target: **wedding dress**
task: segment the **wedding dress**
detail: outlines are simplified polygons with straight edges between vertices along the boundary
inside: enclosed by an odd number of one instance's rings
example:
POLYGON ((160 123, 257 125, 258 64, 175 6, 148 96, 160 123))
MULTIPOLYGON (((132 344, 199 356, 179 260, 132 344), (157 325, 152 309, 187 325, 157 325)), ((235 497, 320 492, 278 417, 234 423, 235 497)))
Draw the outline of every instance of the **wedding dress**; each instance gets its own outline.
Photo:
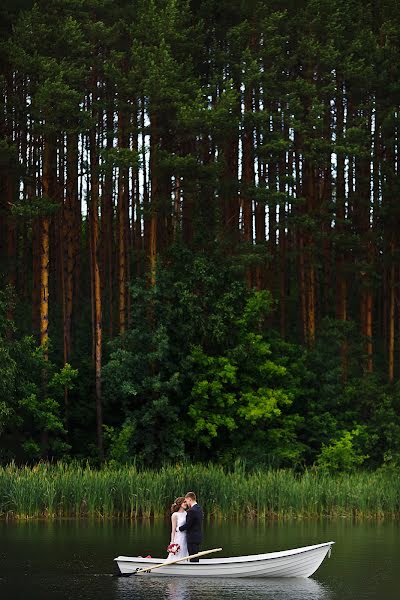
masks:
POLYGON ((179 527, 183 525, 186 521, 186 512, 176 512, 177 519, 177 523, 175 536, 174 541, 175 544, 179 544, 180 548, 179 552, 176 554, 169 553, 167 560, 169 561, 178 559, 183 557, 188 556, 187 542, 186 535, 186 531, 179 531, 179 527))

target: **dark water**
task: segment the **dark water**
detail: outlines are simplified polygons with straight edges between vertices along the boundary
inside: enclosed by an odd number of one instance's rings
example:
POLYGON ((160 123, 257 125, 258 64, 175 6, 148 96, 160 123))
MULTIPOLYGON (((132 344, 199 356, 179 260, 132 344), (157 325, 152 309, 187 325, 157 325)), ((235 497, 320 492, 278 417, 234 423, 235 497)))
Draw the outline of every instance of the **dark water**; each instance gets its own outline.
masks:
POLYGON ((46 600, 50 599, 77 600, 228 600, 233 599, 256 600, 326 600, 367 599, 398 600, 400 596, 400 524, 396 522, 354 524, 346 520, 337 521, 276 523, 227 522, 207 525, 203 548, 224 547, 224 556, 283 550, 332 540, 336 542, 330 559, 326 559, 315 575, 309 579, 214 580, 143 577, 122 578, 113 576, 114 571, 113 558, 118 555, 165 555, 164 549, 169 539, 169 525, 163 522, 119 523, 112 522, 96 523, 70 521, 53 523, 33 522, 14 524, 0 523, 0 600, 46 600))

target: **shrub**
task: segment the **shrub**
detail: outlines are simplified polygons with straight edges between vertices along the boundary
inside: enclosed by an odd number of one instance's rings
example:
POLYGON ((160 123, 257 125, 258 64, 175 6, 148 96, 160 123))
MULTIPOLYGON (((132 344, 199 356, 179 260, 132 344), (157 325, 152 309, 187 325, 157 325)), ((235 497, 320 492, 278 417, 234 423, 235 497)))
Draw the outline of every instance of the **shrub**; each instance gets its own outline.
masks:
POLYGON ((362 433, 362 427, 358 426, 351 431, 346 431, 342 432, 339 438, 333 441, 328 445, 323 445, 320 453, 317 459, 317 466, 322 469, 332 473, 339 472, 350 472, 363 463, 369 456, 363 455, 354 440, 362 433))

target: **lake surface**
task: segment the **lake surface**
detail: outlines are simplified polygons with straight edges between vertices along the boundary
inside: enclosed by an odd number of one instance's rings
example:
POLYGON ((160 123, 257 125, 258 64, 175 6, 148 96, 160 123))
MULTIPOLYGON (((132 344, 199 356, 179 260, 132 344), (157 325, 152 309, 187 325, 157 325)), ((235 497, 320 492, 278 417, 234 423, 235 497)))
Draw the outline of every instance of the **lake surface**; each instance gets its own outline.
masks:
POLYGON ((309 579, 214 580, 143 577, 122 578, 114 576, 113 558, 118 555, 165 556, 165 548, 169 539, 169 526, 167 522, 93 522, 81 521, 0 523, 0 598, 6 600, 46 600, 50 599, 77 600, 266 600, 357 600, 368 599, 397 600, 400 596, 400 522, 376 522, 357 524, 347 520, 335 521, 296 521, 288 523, 227 522, 206 524, 203 549, 222 546, 224 550, 221 556, 252 554, 293 548, 332 540, 336 542, 330 559, 326 559, 313 577, 309 579))

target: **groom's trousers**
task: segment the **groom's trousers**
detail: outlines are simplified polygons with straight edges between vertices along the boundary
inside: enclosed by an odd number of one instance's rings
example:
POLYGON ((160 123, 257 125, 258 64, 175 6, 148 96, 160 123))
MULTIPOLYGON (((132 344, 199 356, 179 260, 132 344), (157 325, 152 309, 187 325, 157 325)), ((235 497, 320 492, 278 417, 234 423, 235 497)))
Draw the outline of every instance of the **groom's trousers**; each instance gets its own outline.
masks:
MULTIPOLYGON (((190 542, 187 543, 188 551, 189 555, 192 555, 198 553, 199 551, 200 544, 188 543, 190 542)), ((198 557, 196 558, 190 559, 190 562, 199 562, 199 558, 198 557)))

